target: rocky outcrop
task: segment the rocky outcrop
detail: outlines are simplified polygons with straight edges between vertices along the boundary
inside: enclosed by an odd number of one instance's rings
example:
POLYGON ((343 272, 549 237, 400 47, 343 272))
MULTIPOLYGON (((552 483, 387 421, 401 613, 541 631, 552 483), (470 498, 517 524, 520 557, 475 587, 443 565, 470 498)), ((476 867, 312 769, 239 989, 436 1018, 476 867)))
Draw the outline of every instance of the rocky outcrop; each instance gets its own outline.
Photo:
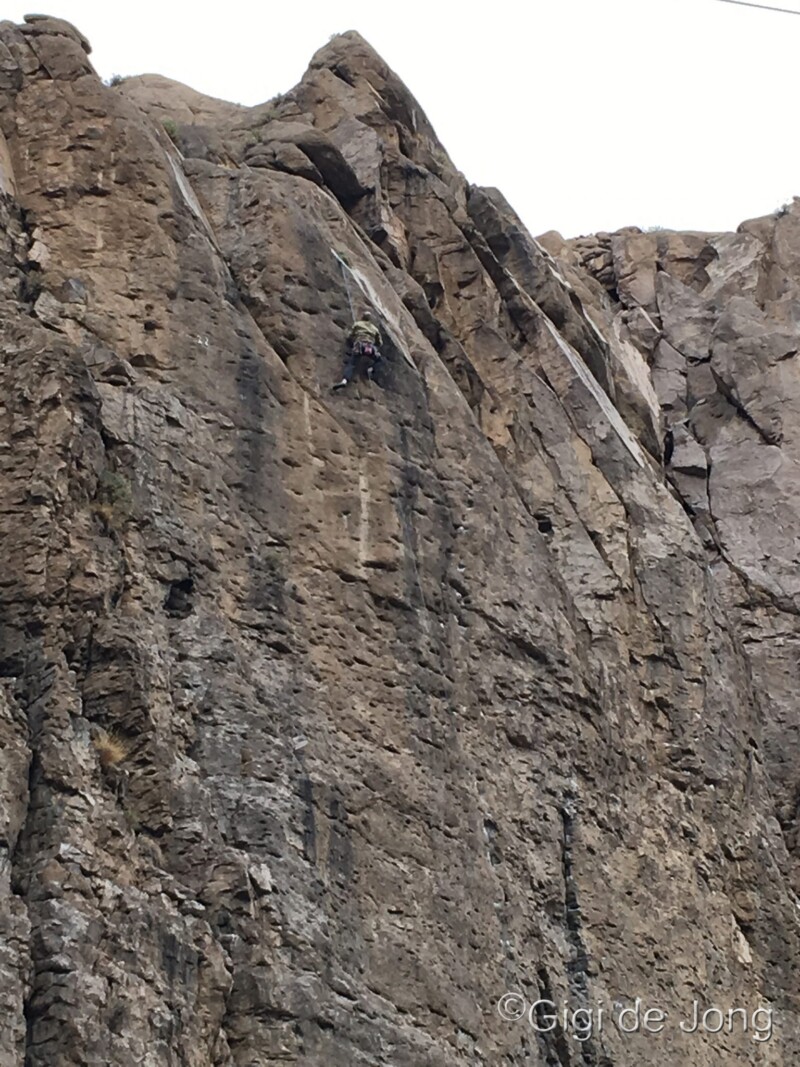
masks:
POLYGON ((572 242, 552 233, 534 241, 497 190, 474 188, 455 170, 414 98, 357 33, 333 38, 292 92, 253 110, 213 101, 153 75, 104 87, 92 71, 82 36, 60 20, 0 23, 0 277, 3 579, 0 585, 0 838, 2 1067, 102 1064, 269 1065, 581 1065, 792 1063, 798 1058, 797 644, 797 360, 800 204, 729 234, 621 233, 572 242), (381 382, 331 395, 351 315, 372 305, 386 335, 381 382), (624 1033, 614 1019, 635 1002, 666 1013, 662 1029, 624 1033), (695 1003, 738 1013, 729 1025, 685 1033, 695 1003), (557 1025, 527 1010, 539 998, 559 1006, 557 1025), (563 1008, 595 1011, 590 1035, 563 1008))

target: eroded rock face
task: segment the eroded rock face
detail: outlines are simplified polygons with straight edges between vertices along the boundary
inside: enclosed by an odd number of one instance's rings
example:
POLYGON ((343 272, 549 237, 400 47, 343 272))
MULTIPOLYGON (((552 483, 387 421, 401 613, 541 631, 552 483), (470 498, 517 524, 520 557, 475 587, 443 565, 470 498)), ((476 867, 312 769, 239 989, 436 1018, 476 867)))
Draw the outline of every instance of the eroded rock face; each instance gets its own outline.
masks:
POLYGON ((21 27, 0 23, 0 299, 3 383, 0 788, 2 1067, 102 1064, 262 1065, 587 1065, 795 1063, 800 1052, 797 999, 798 525, 797 359, 800 205, 731 234, 618 233, 570 243, 554 233, 534 242, 498 192, 470 187, 450 162, 416 101, 358 34, 344 34, 323 47, 294 91, 257 109, 236 108, 150 75, 107 89, 92 72, 82 37, 60 20, 36 19, 21 27), (643 1004, 669 1013, 662 1033, 623 1034, 611 1023, 588 1039, 501 1019, 495 1005, 508 989, 578 1009, 643 1004), (387 340, 382 382, 331 395, 351 314, 369 304, 379 311, 387 340), (774 1012, 772 1041, 755 1043, 752 1032, 682 1033, 694 1003, 774 1012), (103 755, 106 735, 125 747, 125 759, 103 755))

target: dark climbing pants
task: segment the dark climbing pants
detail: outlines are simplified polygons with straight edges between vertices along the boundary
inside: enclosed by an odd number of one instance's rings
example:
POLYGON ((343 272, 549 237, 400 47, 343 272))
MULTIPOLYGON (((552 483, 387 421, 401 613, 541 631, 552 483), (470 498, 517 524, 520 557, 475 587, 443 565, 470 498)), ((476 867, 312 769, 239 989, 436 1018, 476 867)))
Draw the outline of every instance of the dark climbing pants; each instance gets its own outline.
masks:
POLYGON ((358 370, 359 366, 363 366, 365 372, 369 371, 371 377, 381 357, 379 351, 375 346, 362 344, 357 342, 352 348, 343 372, 343 379, 350 382, 358 370))

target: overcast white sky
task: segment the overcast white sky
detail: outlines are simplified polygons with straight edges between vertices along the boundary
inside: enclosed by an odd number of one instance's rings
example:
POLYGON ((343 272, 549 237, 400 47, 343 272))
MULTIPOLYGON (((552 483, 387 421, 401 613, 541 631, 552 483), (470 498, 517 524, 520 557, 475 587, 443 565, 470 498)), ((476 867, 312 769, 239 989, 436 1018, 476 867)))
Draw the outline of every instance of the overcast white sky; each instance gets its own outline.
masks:
MULTIPOLYGON (((800 17, 738 7, 720 0, 496 0, 478 5, 430 0, 407 0, 391 5, 381 0, 286 0, 252 3, 230 0, 220 5, 142 0, 127 6, 93 0, 37 0, 37 10, 73 21, 92 42, 95 67, 101 75, 159 72, 211 95, 247 104, 262 102, 298 82, 313 52, 334 33, 356 28, 380 52, 417 97, 455 163, 473 183, 499 186, 534 234, 556 228, 566 236, 629 225, 732 230, 742 219, 768 213, 800 191, 800 138, 798 132, 800 17)), ((30 7, 4 3, 4 16, 18 22, 30 7)), ((757 0, 799 10, 800 0, 757 0)))

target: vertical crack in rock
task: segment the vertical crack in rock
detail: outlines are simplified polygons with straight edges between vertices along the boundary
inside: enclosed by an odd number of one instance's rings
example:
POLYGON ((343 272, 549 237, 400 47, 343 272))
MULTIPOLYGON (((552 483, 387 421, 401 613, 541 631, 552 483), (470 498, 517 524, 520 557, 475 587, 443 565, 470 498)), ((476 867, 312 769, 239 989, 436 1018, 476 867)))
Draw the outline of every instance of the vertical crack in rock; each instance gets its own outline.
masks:
POLYGON ((21 233, 15 251, 20 276, 19 299, 30 307, 32 313, 41 291, 41 269, 39 263, 30 259, 30 252, 34 245, 34 227, 30 220, 29 213, 22 209, 18 215, 21 233))
MULTIPOLYGON (((570 1010, 576 1007, 585 1009, 595 1014, 597 1006, 593 1001, 589 978, 589 954, 583 936, 583 920, 578 892, 578 885, 574 864, 574 848, 577 817, 577 801, 573 798, 567 798, 560 809, 563 832, 562 847, 562 862, 564 885, 564 919, 568 943, 572 950, 572 957, 567 962, 567 974, 570 1010)), ((581 1062, 587 1067, 613 1067, 612 1063, 605 1054, 599 1051, 594 1037, 581 1035, 582 1039, 575 1042, 581 1062)))
POLYGON ((571 1047, 569 1038, 565 1031, 560 1018, 556 1018, 554 1024, 551 1020, 552 1010, 549 1005, 557 1004, 547 969, 541 965, 537 970, 538 988, 538 999, 546 1003, 537 1007, 536 1016, 539 1045, 543 1052, 545 1067, 573 1067, 574 1062, 571 1056, 571 1047))

